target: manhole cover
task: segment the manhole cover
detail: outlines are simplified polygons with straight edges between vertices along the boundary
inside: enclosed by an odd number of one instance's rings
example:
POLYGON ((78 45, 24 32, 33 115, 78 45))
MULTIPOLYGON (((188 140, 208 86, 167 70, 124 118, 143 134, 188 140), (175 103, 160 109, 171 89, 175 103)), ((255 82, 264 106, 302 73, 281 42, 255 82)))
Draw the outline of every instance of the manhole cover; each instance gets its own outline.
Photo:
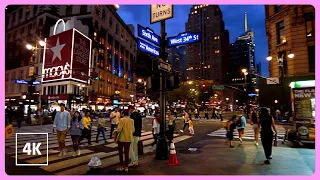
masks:
POLYGON ((188 148, 186 149, 179 150, 179 153, 188 154, 198 154, 203 152, 197 148, 188 148))

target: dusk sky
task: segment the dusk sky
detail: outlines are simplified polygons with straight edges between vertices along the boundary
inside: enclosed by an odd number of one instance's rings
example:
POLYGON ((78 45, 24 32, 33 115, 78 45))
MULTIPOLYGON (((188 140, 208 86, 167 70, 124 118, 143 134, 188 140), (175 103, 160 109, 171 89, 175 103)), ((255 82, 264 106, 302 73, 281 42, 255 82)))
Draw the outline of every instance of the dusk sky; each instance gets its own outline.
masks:
MULTIPOLYGON (((268 55, 268 47, 266 35, 265 30, 265 10, 263 5, 221 5, 220 7, 223 13, 223 19, 225 23, 225 28, 229 30, 230 38, 230 43, 233 43, 239 35, 241 35, 244 31, 244 12, 246 11, 248 15, 248 23, 249 29, 253 28, 255 35, 255 55, 256 63, 261 62, 263 76, 269 76, 268 67, 268 62, 265 60, 268 55)), ((149 27, 155 31, 155 33, 160 34, 160 23, 150 24, 150 5, 121 5, 119 10, 117 11, 126 24, 133 24, 135 27, 135 35, 137 35, 137 24, 140 24, 145 27, 149 27)), ((190 11, 191 5, 174 5, 174 18, 166 21, 166 27, 167 37, 174 36, 178 34, 185 31, 185 24, 188 20, 188 15, 190 11)))

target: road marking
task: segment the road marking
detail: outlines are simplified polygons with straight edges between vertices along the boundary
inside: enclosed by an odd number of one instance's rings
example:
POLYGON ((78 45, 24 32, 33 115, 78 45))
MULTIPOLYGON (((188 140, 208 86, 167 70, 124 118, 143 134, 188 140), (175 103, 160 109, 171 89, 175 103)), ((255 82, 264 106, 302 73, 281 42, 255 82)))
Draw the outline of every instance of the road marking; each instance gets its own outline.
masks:
MULTIPOLYGON (((83 165, 78 167, 77 167, 63 171, 56 173, 58 175, 75 175, 84 174, 90 169, 88 165, 83 165)), ((116 164, 119 163, 119 157, 117 156, 112 156, 114 157, 104 158, 102 160, 102 164, 101 168, 105 168, 116 164)), ((175 139, 175 143, 177 143, 184 140, 191 138, 192 136, 183 135, 175 139)), ((152 151, 150 149, 149 147, 144 147, 144 153, 148 153, 152 151)), ((143 145, 145 146, 145 144, 143 145)), ((118 154, 117 152, 116 154, 118 154)))
MULTIPOLYGON (((68 152, 66 156, 60 156, 60 158, 57 154, 51 155, 48 157, 48 162, 57 161, 55 160, 65 159, 71 157, 72 157, 72 156, 74 152, 68 152)), ((37 158, 35 159, 27 160, 26 162, 30 163, 31 164, 42 164, 47 162, 47 158, 46 156, 44 157, 37 158)), ((81 156, 89 153, 92 153, 93 151, 86 149, 82 150, 81 151, 81 156)))
POLYGON ((50 172, 53 172, 58 170, 64 168, 70 167, 78 164, 87 163, 94 157, 102 158, 105 157, 110 156, 111 153, 100 152, 98 153, 92 154, 80 157, 74 158, 68 160, 62 161, 56 163, 50 164, 47 166, 40 167, 40 168, 50 172))

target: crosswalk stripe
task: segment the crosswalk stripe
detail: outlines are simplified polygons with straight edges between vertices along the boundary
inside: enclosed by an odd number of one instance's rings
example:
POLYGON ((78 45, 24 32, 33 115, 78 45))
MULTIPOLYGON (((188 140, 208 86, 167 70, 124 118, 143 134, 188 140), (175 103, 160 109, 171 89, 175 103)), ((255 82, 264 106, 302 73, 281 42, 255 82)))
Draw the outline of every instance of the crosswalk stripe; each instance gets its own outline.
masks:
MULTIPOLYGON (((21 160, 28 159, 32 158, 32 156, 25 154, 18 154, 18 159, 21 160)), ((53 149, 50 150, 49 148, 48 152, 49 156, 53 154, 56 154, 60 152, 57 150, 51 150, 53 149)), ((14 156, 16 155, 12 156, 14 158, 17 156, 14 156)))
MULTIPOLYGON (((57 156, 57 154, 51 155, 48 157, 48 161, 50 164, 50 162, 62 159, 64 159, 68 158, 72 156, 74 152, 68 152, 66 156, 57 156)), ((25 162, 32 164, 43 164, 47 162, 47 158, 46 156, 44 157, 37 158, 35 159, 28 160, 25 162)), ((86 155, 84 154, 92 153, 93 151, 86 149, 82 150, 81 149, 81 154, 86 155)))
MULTIPOLYGON (((226 138, 226 135, 227 131, 223 128, 221 128, 217 130, 206 135, 213 137, 221 137, 226 138)), ((251 140, 255 139, 255 136, 254 131, 249 128, 246 128, 245 130, 243 139, 247 139, 251 140)), ((286 133, 284 128, 279 128, 278 126, 278 139, 283 139, 285 135, 285 133, 286 133)), ((238 133, 236 129, 234 132, 234 138, 236 138, 238 137, 238 133)), ((259 137, 260 139, 260 135, 259 133, 259 137)))
POLYGON ((99 153, 92 154, 85 156, 83 156, 66 160, 65 161, 61 161, 56 163, 50 164, 47 166, 40 167, 40 168, 50 172, 53 172, 61 169, 64 168, 70 167, 78 164, 87 163, 91 160, 91 158, 95 157, 102 158, 110 156, 112 153, 99 152, 99 153))
MULTIPOLYGON (((89 166, 87 165, 83 165, 78 167, 73 168, 63 171, 56 173, 58 175, 75 175, 84 174, 89 170, 89 166)), ((105 168, 116 164, 119 163, 119 157, 117 156, 112 156, 114 157, 106 158, 102 159, 102 168, 105 168)), ((191 138, 193 136, 184 135, 182 136, 180 136, 175 139, 175 143, 177 143, 184 140, 191 138)), ((148 146, 147 148, 144 142, 144 153, 148 153, 152 151, 150 149, 148 146)), ((119 152, 115 153, 118 154, 118 153, 119 152)))

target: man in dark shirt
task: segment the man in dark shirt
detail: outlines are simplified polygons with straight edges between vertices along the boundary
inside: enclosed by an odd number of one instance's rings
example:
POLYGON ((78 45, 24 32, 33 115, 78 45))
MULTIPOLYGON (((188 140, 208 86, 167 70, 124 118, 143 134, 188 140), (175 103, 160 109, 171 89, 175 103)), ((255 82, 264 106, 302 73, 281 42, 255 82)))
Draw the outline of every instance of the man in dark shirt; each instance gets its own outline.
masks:
POLYGON ((129 166, 137 166, 138 164, 138 143, 141 136, 142 122, 142 118, 140 114, 141 113, 136 112, 134 106, 129 106, 129 110, 130 118, 134 120, 134 124, 135 130, 133 134, 133 139, 130 146, 130 150, 131 162, 129 166))

